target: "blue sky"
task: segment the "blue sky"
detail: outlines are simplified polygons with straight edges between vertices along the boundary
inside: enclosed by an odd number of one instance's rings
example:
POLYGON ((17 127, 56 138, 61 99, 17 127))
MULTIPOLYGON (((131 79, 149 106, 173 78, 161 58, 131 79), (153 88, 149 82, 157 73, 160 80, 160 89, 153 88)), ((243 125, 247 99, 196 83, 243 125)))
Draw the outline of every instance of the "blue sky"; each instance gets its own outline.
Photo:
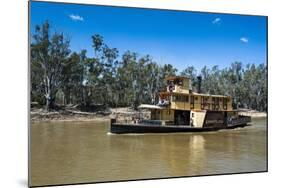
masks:
POLYGON ((51 23, 52 31, 62 32, 68 35, 71 40, 71 50, 79 52, 83 49, 87 49, 87 55, 92 57, 93 53, 91 36, 94 34, 99 34, 103 36, 106 44, 119 50, 119 57, 127 50, 136 52, 142 56, 148 54, 152 56, 154 60, 161 64, 170 63, 180 70, 192 65, 199 69, 206 65, 210 67, 217 65, 221 68, 228 66, 235 61, 240 61, 244 64, 249 63, 253 63, 257 64, 266 63, 266 17, 260 16, 248 16, 224 14, 215 14, 195 12, 173 11, 149 9, 124 8, 100 6, 39 2, 33 1, 31 4, 31 18, 30 22, 31 32, 34 32, 35 25, 42 24, 46 19, 51 23))

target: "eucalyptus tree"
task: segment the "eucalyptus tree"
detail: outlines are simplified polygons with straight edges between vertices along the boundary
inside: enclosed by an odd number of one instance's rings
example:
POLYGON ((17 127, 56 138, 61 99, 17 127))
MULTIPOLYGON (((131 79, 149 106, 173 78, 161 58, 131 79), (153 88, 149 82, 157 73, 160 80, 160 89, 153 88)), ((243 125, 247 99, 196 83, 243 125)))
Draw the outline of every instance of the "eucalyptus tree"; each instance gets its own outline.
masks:
POLYGON ((87 89, 87 106, 91 103, 101 104, 106 106, 113 103, 115 96, 114 98, 115 93, 113 89, 113 86, 115 82, 116 71, 118 64, 117 58, 118 56, 118 50, 115 48, 110 48, 108 45, 104 43, 103 36, 96 34, 92 36, 92 45, 94 52, 94 58, 87 58, 87 69, 88 73, 87 78, 85 82, 87 89))
POLYGON ((228 68, 229 81, 227 90, 228 89, 230 93, 230 94, 233 98, 233 104, 235 108, 239 108, 244 106, 243 105, 241 102, 242 98, 241 99, 242 85, 242 73, 243 75, 242 63, 240 62, 235 62, 231 64, 230 68, 228 68))
POLYGON ((46 103, 45 107, 47 111, 48 110, 53 107, 54 102, 56 93, 62 85, 62 72, 66 62, 67 58, 70 53, 69 44, 69 40, 65 38, 64 33, 58 33, 50 34, 50 28, 48 20, 41 25, 37 25, 35 29, 35 33, 32 37, 31 50, 31 68, 39 71, 35 73, 41 75, 36 77, 39 79, 39 84, 43 91, 43 93, 46 103))
MULTIPOLYGON (((161 65, 154 61, 150 55, 140 56, 135 52, 127 51, 119 58, 119 52, 117 48, 112 48, 105 44, 103 37, 98 34, 92 35, 92 44, 94 55, 92 58, 86 56, 86 50, 71 53, 69 46, 70 41, 66 39, 63 33, 51 33, 49 24, 46 20, 42 25, 35 27, 35 32, 32 36, 31 49, 31 100, 45 104, 47 111, 54 106, 55 99, 58 91, 62 92, 66 103, 77 104, 86 107, 90 107, 92 103, 110 107, 125 106, 131 106, 135 108, 142 103, 157 103, 157 92, 165 88, 165 77, 179 75, 177 69, 173 65, 169 64, 161 65)), ((202 77, 202 92, 206 93, 228 95, 233 97, 234 105, 235 108, 249 108, 263 111, 267 111, 267 66, 264 64, 257 65, 253 64, 249 64, 244 68, 241 62, 235 62, 230 65, 232 66, 221 69, 217 66, 209 67, 205 66, 200 70, 197 71, 193 66, 189 66, 180 73, 180 75, 190 77, 192 81, 192 87, 195 89, 198 74, 202 77)))
POLYGON ((209 82, 211 82, 210 78, 211 74, 210 69, 206 66, 204 66, 201 70, 200 76, 201 74, 202 80, 201 91, 205 93, 210 93, 210 87, 211 83, 209 82))
POLYGON ((104 91, 104 104, 109 105, 114 105, 115 101, 116 103, 118 101, 114 100, 115 98, 115 88, 116 80, 115 82, 116 76, 116 70, 119 62, 117 60, 118 54, 118 50, 115 48, 111 48, 106 45, 103 46, 102 55, 102 60, 103 66, 101 87, 104 91))
POLYGON ((63 82, 62 89, 65 96, 65 100, 66 104, 80 104, 84 103, 84 95, 83 97, 84 92, 84 88, 83 84, 85 79, 85 68, 86 50, 82 50, 80 54, 79 54, 75 52, 70 55, 66 62, 62 72, 63 78, 62 76, 63 82))
POLYGON ((116 77, 116 91, 117 95, 116 96, 118 99, 118 103, 122 106, 128 106, 132 105, 134 98, 133 84, 135 79, 134 74, 136 74, 137 56, 136 52, 126 51, 122 56, 122 57, 119 63, 119 67, 117 68, 116 77))
POLYGON ((161 77, 161 69, 159 65, 150 58, 145 70, 146 70, 146 75, 147 91, 147 98, 145 102, 156 104, 158 99, 158 97, 157 95, 160 89, 163 89, 161 88, 160 87, 162 82, 161 77))
POLYGON ((266 65, 262 64, 256 66, 256 65, 252 64, 252 65, 248 64, 244 72, 243 81, 243 87, 244 89, 242 94, 243 94, 244 103, 246 108, 257 109, 255 110, 263 111, 267 111, 267 70, 266 65))

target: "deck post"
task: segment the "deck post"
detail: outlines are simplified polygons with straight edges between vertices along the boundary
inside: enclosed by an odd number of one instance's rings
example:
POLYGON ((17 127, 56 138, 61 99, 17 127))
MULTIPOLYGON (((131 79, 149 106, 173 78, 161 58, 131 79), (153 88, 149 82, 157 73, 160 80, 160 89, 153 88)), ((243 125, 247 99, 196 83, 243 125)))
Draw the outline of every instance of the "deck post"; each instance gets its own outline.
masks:
POLYGON ((116 123, 116 119, 110 119, 110 125, 113 125, 111 124, 116 123))

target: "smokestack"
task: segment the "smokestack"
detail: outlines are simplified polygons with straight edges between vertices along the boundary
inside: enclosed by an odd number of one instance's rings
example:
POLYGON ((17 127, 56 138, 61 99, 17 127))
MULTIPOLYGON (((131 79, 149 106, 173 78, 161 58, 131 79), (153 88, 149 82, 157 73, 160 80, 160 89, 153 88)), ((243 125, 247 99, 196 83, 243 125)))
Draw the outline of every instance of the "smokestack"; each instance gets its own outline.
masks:
POLYGON ((201 93, 201 88, 202 76, 197 76, 197 92, 200 93, 201 93))

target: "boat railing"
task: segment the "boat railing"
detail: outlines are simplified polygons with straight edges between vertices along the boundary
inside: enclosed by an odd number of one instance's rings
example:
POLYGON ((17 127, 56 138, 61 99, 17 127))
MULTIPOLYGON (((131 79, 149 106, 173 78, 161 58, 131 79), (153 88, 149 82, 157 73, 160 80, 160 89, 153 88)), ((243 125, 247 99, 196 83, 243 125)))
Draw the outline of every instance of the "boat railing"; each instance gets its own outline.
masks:
POLYGON ((114 118, 112 120, 111 118, 111 123, 122 124, 132 124, 130 125, 137 124, 147 124, 158 125, 162 125, 161 122, 162 124, 161 120, 148 120, 140 118, 124 119, 116 118, 118 119, 114 118))
POLYGON ((140 124, 151 125, 173 125, 174 123, 173 121, 167 120, 156 120, 146 119, 142 117, 133 117, 132 119, 124 118, 125 119, 117 118, 112 118, 111 120, 111 124, 128 124, 132 125, 136 124, 136 125, 140 124))
POLYGON ((251 117, 249 116, 244 116, 240 115, 240 116, 236 118, 232 118, 228 120, 228 125, 230 125, 234 126, 239 125, 246 124, 251 122, 251 117))
POLYGON ((139 121, 139 124, 155 125, 172 125, 173 123, 173 121, 165 120, 153 120, 143 119, 139 121))
POLYGON ((127 124, 136 124, 140 121, 137 119, 130 119, 126 118, 122 119, 120 118, 116 118, 118 119, 111 119, 111 123, 115 123, 120 124, 124 123, 127 124))
POLYGON ((159 120, 147 120, 143 119, 142 121, 141 119, 139 123, 141 124, 145 124, 158 125, 162 125, 163 123, 163 121, 159 120))

